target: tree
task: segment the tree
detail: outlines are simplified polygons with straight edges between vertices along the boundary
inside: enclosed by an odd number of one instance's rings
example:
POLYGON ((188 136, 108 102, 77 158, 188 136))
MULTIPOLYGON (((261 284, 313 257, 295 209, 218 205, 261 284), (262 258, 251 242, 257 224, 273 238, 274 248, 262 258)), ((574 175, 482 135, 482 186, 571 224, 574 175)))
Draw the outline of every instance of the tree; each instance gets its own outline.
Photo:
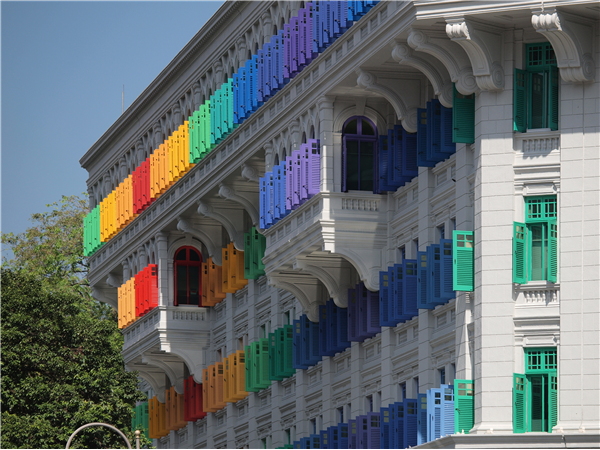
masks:
MULTIPOLYGON (((62 203, 50 205, 53 211, 33 215, 34 227, 19 235, 2 235, 2 242, 11 245, 16 259, 2 264, 1 274, 2 296, 2 352, 1 356, 2 376, 1 409, 2 425, 1 448, 63 448, 72 432, 80 426, 90 422, 107 422, 124 431, 130 429, 133 405, 146 398, 137 388, 137 374, 125 371, 121 353, 123 338, 117 327, 116 314, 109 306, 95 302, 84 277, 88 265, 82 254, 82 218, 85 213, 85 200, 77 197, 63 197, 62 203)), ((124 447, 124 442, 117 434, 104 428, 89 428, 80 433, 71 446, 79 448, 124 447)))

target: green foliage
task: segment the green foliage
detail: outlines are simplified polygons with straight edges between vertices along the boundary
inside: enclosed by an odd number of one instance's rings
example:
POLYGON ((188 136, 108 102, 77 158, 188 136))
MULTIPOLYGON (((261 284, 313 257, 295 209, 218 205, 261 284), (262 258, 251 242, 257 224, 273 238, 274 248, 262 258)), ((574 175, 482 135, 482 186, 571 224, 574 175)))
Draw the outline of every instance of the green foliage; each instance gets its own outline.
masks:
MULTIPOLYGON (((106 422, 134 437, 130 429, 134 404, 146 398, 137 388, 137 374, 125 371, 121 353, 123 338, 117 327, 116 314, 108 305, 98 303, 92 298, 84 276, 88 265, 82 255, 82 221, 86 201, 76 197, 64 197, 52 211, 32 216, 36 226, 19 235, 3 234, 2 241, 12 247, 16 259, 3 263, 1 271, 2 299, 2 352, 1 356, 2 378, 1 405, 2 430, 0 444, 2 448, 63 448, 72 432, 79 427, 90 422, 106 422)), ((117 433, 103 427, 94 427, 81 431, 72 443, 72 448, 125 448, 125 443, 117 433)))

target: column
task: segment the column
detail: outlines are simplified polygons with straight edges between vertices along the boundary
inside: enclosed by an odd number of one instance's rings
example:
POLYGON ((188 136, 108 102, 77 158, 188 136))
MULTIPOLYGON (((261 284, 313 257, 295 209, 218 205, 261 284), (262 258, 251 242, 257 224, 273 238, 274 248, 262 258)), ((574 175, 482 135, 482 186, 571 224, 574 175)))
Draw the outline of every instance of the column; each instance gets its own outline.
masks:
POLYGON ((341 165, 338 166, 336 173, 334 161, 341 161, 341 145, 335 151, 333 128, 334 97, 328 96, 323 96, 318 100, 317 105, 319 110, 320 132, 319 136, 321 149, 321 183, 320 188, 321 192, 341 192, 341 165), (339 175, 335 177, 334 173, 339 175))

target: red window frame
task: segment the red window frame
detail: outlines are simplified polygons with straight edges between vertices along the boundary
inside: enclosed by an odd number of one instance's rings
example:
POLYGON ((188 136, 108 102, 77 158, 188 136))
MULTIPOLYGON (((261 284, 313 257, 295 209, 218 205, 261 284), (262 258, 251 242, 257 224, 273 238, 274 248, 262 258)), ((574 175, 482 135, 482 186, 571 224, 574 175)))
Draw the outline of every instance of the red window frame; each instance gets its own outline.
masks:
POLYGON ((184 268, 187 270, 192 267, 196 267, 198 271, 198 306, 202 306, 202 276, 201 272, 203 259, 200 251, 194 247, 190 246, 184 246, 177 249, 174 256, 174 306, 185 305, 190 305, 195 306, 190 303, 190 289, 189 282, 190 284, 189 270, 187 273, 187 296, 186 294, 187 302, 185 303, 179 303, 178 298, 178 279, 177 274, 178 268, 184 268), (186 260, 178 260, 177 257, 182 250, 186 250, 186 260), (199 261, 193 261, 189 258, 192 251, 196 253, 199 257, 199 261))

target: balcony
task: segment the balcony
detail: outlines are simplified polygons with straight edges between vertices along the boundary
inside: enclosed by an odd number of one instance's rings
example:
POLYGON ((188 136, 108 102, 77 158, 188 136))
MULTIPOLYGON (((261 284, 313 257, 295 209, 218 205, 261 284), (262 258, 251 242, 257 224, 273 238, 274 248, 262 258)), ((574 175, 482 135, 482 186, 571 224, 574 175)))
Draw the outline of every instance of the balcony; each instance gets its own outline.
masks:
POLYGON ((264 260, 266 273, 273 285, 292 292, 302 304, 310 319, 318 321, 318 306, 331 297, 338 306, 347 307, 347 289, 353 287, 357 280, 353 276, 354 270, 370 291, 379 290, 379 272, 382 266, 383 249, 387 246, 388 197, 365 192, 354 191, 346 193, 321 192, 307 201, 286 217, 265 231, 267 245, 264 260))
POLYGON ((197 377, 197 381, 201 382, 201 372, 204 360, 204 350, 209 344, 212 323, 208 316, 208 308, 177 306, 158 306, 122 331, 124 338, 123 353, 125 364, 129 370, 138 370, 141 376, 149 382, 157 395, 164 395, 165 385, 165 372, 174 385, 178 393, 183 394, 184 361, 191 373, 197 377))

